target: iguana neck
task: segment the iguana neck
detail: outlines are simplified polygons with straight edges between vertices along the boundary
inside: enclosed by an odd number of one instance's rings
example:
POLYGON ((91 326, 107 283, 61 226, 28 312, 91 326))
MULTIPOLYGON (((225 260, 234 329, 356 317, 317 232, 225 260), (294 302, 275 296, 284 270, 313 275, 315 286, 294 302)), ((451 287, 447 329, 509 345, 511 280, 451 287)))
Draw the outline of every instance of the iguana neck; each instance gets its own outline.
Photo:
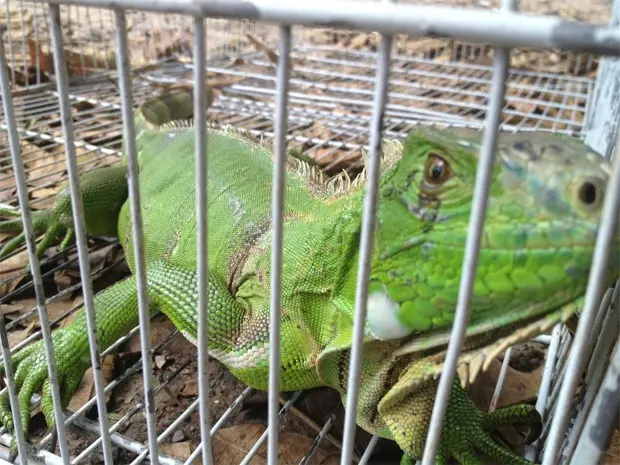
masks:
MULTIPOLYGON (((416 268, 420 263, 425 234, 424 223, 414 215, 404 216, 398 210, 401 206, 389 200, 390 190, 379 188, 373 239, 373 248, 370 265, 367 312, 368 318, 367 332, 380 339, 394 339, 409 335, 412 330, 397 319, 389 321, 388 315, 394 315, 397 309, 391 307, 395 303, 387 298, 389 292, 409 293, 415 285, 416 268), (393 221, 394 217, 400 218, 398 224, 393 221)), ((325 240, 337 245, 339 249, 333 252, 339 264, 334 287, 334 303, 341 309, 353 315, 356 297, 360 255, 359 251, 362 225, 364 193, 362 188, 343 203, 339 217, 335 222, 334 236, 325 240)))

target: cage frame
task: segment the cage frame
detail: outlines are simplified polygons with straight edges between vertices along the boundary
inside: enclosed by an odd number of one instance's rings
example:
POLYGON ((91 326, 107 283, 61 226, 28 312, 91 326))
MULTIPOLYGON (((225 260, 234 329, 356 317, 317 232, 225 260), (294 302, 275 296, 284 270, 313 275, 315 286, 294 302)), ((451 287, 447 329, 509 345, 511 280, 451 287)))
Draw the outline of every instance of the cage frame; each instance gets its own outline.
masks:
MULTIPOLYGON (((273 195, 273 241, 271 299, 268 452, 269 465, 277 463, 279 392, 279 345, 279 309, 282 230, 283 178, 287 128, 287 108, 291 28, 299 25, 322 26, 344 25, 353 30, 381 32, 381 46, 378 55, 371 125, 367 191, 364 209, 352 352, 346 413, 342 465, 351 464, 358 389, 355 376, 359 372, 373 227, 381 136, 386 98, 392 34, 450 37, 466 41, 491 43, 495 50, 491 95, 485 118, 482 143, 456 315, 441 377, 422 465, 430 465, 434 459, 458 356, 462 347, 486 206, 490 176, 511 48, 519 46, 597 53, 609 57, 608 66, 617 66, 610 58, 620 56, 620 29, 616 26, 595 26, 548 17, 524 15, 515 11, 514 1, 506 0, 501 11, 459 10, 449 7, 405 5, 387 2, 368 3, 316 1, 308 5, 276 0, 249 0, 224 3, 206 0, 77 0, 48 0, 51 15, 53 54, 62 119, 80 269, 88 327, 91 360, 95 369, 95 386, 105 463, 112 463, 111 442, 107 420, 99 352, 96 339, 93 299, 79 186, 66 61, 63 52, 63 41, 59 5, 65 4, 112 8, 116 16, 117 64, 130 187, 131 223, 134 229, 139 305, 146 415, 149 434, 149 460, 158 464, 157 435, 153 421, 152 352, 148 336, 149 323, 139 207, 139 184, 129 69, 125 11, 130 9, 184 14, 195 17, 195 83, 205 82, 204 17, 238 18, 279 23, 280 41, 276 102, 275 153, 273 195), (567 34, 568 27, 578 27, 578 34, 567 34)), ((590 333, 597 318, 604 274, 610 257, 604 252, 611 245, 620 202, 620 158, 614 153, 612 175, 608 184, 583 312, 579 321, 543 459, 545 465, 555 463, 568 422, 571 400, 585 366, 590 333)), ((39 263, 34 252, 35 242, 24 171, 4 49, 0 48, 0 83, 13 164, 42 331, 52 382, 56 372, 39 263)), ((208 401, 206 294, 206 203, 198 201, 199 280, 201 292, 199 302, 199 365, 201 436, 202 444, 210 448, 208 401)), ((609 154, 616 143, 618 112, 617 96, 599 89, 596 99, 609 99, 613 124, 600 120, 588 122, 590 134, 604 130, 609 136, 595 138, 604 145, 599 151, 609 154)), ((68 464, 65 424, 57 383, 51 383, 62 462, 68 464)), ((15 389, 3 317, 0 332, 3 357, 7 362, 7 381, 12 409, 15 404, 15 389)), ((208 136, 204 111, 196 111, 196 142, 205 142, 208 136)), ((14 411, 18 450, 21 457, 28 457, 28 447, 21 432, 19 416, 14 411)), ((207 161, 203 143, 196 143, 196 165, 199 174, 206 171, 207 161)), ((204 110, 206 100, 204 86, 195 84, 195 110, 204 110)), ((207 176, 197 176, 197 199, 206 197, 207 176)), ((618 347, 604 383, 612 383, 611 367, 618 367, 618 347)), ((577 444, 577 457, 582 454, 591 443, 577 444)), ((595 418, 588 417, 585 428, 596 428, 595 418)), ((210 454, 203 454, 203 463, 211 463, 210 454)), ((595 404, 600 407, 601 398, 597 396, 595 404)), ((618 74, 608 73, 617 80, 618 74)))

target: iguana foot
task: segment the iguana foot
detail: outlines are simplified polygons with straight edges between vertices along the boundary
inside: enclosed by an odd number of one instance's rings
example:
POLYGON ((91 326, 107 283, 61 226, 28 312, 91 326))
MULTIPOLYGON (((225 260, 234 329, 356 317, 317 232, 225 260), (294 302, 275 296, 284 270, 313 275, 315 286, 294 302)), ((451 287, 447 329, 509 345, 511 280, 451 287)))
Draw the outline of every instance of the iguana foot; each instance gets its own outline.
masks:
MULTIPOLYGON (((68 247, 73 239, 73 230, 71 224, 67 225, 61 221, 61 216, 56 214, 55 210, 47 209, 49 210, 32 211, 32 222, 34 234, 37 236, 44 235, 37 243, 36 253, 39 258, 57 237, 63 237, 61 244, 61 249, 68 247)), ((0 207, 0 218, 6 218, 0 221, 0 231, 7 232, 18 232, 19 234, 7 241, 0 249, 0 259, 4 258, 16 250, 25 243, 21 213, 16 209, 12 209, 5 207, 0 207)))
MULTIPOLYGON (((12 357, 13 370, 22 428, 26 435, 28 431, 30 420, 30 401, 33 394, 41 389, 41 409, 50 428, 55 426, 51 388, 43 341, 39 340, 15 353, 12 357)), ((61 402, 63 409, 67 406, 74 392, 77 388, 89 364, 87 359, 83 364, 83 349, 82 344, 76 344, 75 334, 66 328, 56 330, 52 335, 56 361, 56 373, 60 389, 61 402)), ((14 432, 14 422, 7 391, 0 395, 0 423, 6 427, 8 431, 14 432)), ((4 375, 5 367, 3 361, 0 365, 0 376, 4 375)))
MULTIPOLYGON (((128 196, 126 176, 126 168, 122 166, 112 166, 95 169, 80 176, 79 188, 81 193, 86 231, 89 235, 98 236, 116 237, 119 213, 128 196)), ((69 187, 65 186, 57 194, 53 208, 39 211, 32 211, 33 230, 36 236, 43 236, 38 243, 36 249, 36 255, 40 258, 54 240, 61 238, 60 249, 63 250, 74 242, 74 227, 71 197, 69 187)), ((0 231, 21 233, 8 241, 0 250, 0 259, 4 258, 23 244, 25 239, 19 210, 0 206, 0 231)))
MULTIPOLYGON (((529 426, 528 442, 535 440, 543 429, 540 415, 533 405, 522 404, 499 409, 491 413, 480 410, 468 396, 457 377, 454 382, 445 417, 444 425, 435 461, 436 465, 445 465, 452 457, 462 465, 477 465, 482 463, 479 457, 480 453, 489 456, 502 465, 532 465, 530 462, 497 442, 493 437, 493 433, 500 427, 519 424, 529 426)), ((390 430, 394 438, 407 456, 421 458, 423 454, 438 383, 427 364, 419 361, 411 364, 381 401, 379 405, 379 413, 390 430)))
MULTIPOLYGON (((517 405, 500 409, 490 413, 480 411, 463 391, 462 398, 450 403, 446 418, 442 439, 436 457, 436 465, 443 465, 449 463, 450 458, 454 458, 462 465, 483 465, 477 453, 481 452, 504 465, 532 465, 532 463, 496 442, 491 434, 500 427, 519 424, 527 424, 531 428, 528 437, 528 443, 534 440, 540 435, 542 423, 540 415, 533 406, 526 404, 517 405)), ((416 460, 404 453, 400 465, 415 465, 416 460)))
MULTIPOLYGON (((83 307, 77 313, 72 322, 66 327, 54 330, 52 334, 52 342, 56 366, 56 375, 60 393, 61 404, 63 409, 68 405, 91 362, 89 346, 88 328, 83 307)), ((52 429, 55 425, 54 412, 44 342, 40 340, 19 350, 11 357, 23 432, 28 433, 30 418, 30 399, 35 392, 41 392, 41 406, 47 425, 52 429)), ((127 333, 139 323, 138 312, 138 301, 134 276, 130 276, 107 288, 94 296, 93 300, 97 327, 97 340, 99 349, 102 353, 122 336, 127 333)), ((9 431, 14 432, 14 422, 7 391, 0 396, 0 421, 9 431)), ((5 373, 5 367, 3 361, 0 365, 0 377, 5 373)))
POLYGON ((456 458, 461 465, 477 465, 482 463, 478 456, 480 452, 505 465, 531 465, 531 462, 518 455, 514 452, 500 444, 493 438, 493 433, 501 427, 513 425, 526 425, 530 427, 528 442, 535 440, 540 434, 542 430, 542 423, 540 415, 533 405, 521 404, 500 409, 491 413, 483 412, 477 408, 457 382, 452 391, 452 397, 448 405, 444 430, 437 457, 437 464, 447 463, 451 457, 456 458))

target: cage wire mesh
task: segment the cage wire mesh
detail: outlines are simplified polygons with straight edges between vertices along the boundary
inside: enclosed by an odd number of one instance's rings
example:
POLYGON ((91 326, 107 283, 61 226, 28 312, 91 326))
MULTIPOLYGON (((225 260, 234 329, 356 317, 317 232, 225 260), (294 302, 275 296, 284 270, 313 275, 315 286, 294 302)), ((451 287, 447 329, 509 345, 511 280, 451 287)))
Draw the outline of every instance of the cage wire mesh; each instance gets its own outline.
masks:
MULTIPOLYGON (((314 159, 329 175, 344 170, 358 174, 369 143, 380 33, 300 26, 293 29, 288 107, 288 146, 314 159)), ((448 125, 481 127, 487 114, 493 69, 493 48, 487 44, 470 44, 450 39, 409 37, 400 34, 394 37, 387 102, 383 120, 384 136, 403 139, 415 125, 448 125)), ((38 210, 51 207, 67 174, 60 99, 56 88, 50 25, 50 6, 44 2, 2 1, 3 40, 31 208, 38 210)), ((60 5, 63 51, 70 80, 69 99, 79 173, 119 162, 123 132, 117 66, 114 12, 106 9, 60 5)), ((246 20, 206 19, 207 81, 215 96, 208 113, 209 120, 233 125, 269 139, 276 137, 278 26, 246 20)), ((564 51, 512 49, 502 116, 502 129, 518 131, 549 131, 585 138, 584 125, 595 109, 593 98, 601 57, 564 51)), ((189 463, 199 455, 197 352, 161 314, 151 317, 155 391, 155 423, 160 442, 159 464, 189 463)), ((539 458, 548 435, 574 335, 562 324, 546 335, 508 349, 475 386, 486 409, 510 403, 526 385, 546 424, 538 442, 521 448, 527 459, 539 458)), ((195 29, 192 16, 131 11, 126 13, 134 105, 170 89, 192 85, 195 68, 192 56, 195 29)), ((142 382, 141 348, 137 327, 101 354, 114 463, 149 463, 142 382)), ((259 463, 266 455, 265 396, 239 383, 215 360, 209 361, 213 452, 225 463, 259 463)), ((289 463, 327 463, 340 455, 344 416, 340 398, 328 389, 282 395, 280 417, 289 463)), ((607 379, 609 361, 618 337, 618 286, 605 294, 592 330, 594 337, 586 349, 591 356, 573 404, 572 425, 561 446, 565 458, 574 452, 591 407, 597 404, 598 387, 607 379)), ((0 300, 9 343, 13 352, 42 337, 32 279, 23 271, 29 260, 24 246, 0 263, 0 300)), ((52 249, 41 259, 41 270, 51 328, 65 327, 83 302, 76 245, 62 252, 52 249)), ((92 371, 88 372, 67 410, 67 436, 73 463, 103 463, 92 371)), ((119 243, 103 238, 88 238, 88 259, 95 292, 129 274, 119 243)), ((604 3, 522 1, 520 11, 555 15, 602 25, 608 24, 612 6, 604 3)), ((357 430, 354 458, 362 463, 397 463, 395 445, 357 430)), ((33 417, 29 442, 34 446, 31 455, 47 463, 62 463, 56 439, 45 429, 40 412, 33 417)), ((17 190, 6 130, 0 140, 0 203, 17 207, 17 190)), ((445 5, 494 9, 500 4, 484 0, 473 2, 444 0, 445 5)), ((9 460, 9 436, 4 428, 0 433, 0 459, 9 460)), ((1 123, 3 131, 8 129, 4 108, 1 123)), ((35 412, 40 400, 36 394, 31 401, 35 412)))

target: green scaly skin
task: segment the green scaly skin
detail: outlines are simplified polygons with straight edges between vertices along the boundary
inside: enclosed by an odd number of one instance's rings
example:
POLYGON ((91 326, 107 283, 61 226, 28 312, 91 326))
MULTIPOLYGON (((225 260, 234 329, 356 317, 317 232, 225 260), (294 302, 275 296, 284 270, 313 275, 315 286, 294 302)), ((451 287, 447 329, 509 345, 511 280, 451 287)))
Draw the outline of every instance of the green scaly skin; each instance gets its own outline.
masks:
MULTIPOLYGON (((477 164, 479 132, 460 130, 414 130, 404 143, 385 142, 381 174, 357 421, 366 431, 396 441, 404 452, 403 464, 421 456, 457 299, 477 164)), ((609 165, 576 140, 552 135, 525 133, 500 137, 479 261, 462 364, 476 367, 513 343, 530 338, 573 314, 585 291, 609 165)), ((345 175, 324 181, 317 170, 290 156, 286 175, 282 277, 281 384, 283 392, 327 385, 338 390, 345 402, 355 298, 359 241, 364 195, 364 174, 352 183, 345 175)), ((211 128, 208 140, 209 353, 227 366, 241 381, 259 390, 268 388, 269 293, 270 289, 272 148, 227 128, 211 128)), ((148 288, 152 311, 161 310, 189 340, 197 340, 197 288, 194 155, 194 130, 180 119, 191 117, 192 95, 184 92, 149 101, 139 109, 136 121, 148 288)), ((476 408, 457 379, 453 388, 437 458, 440 465, 455 457, 462 465, 478 464, 480 451, 507 465, 530 463, 495 442, 491 434, 500 426, 524 422, 539 430, 541 418, 531 405, 520 405, 485 413, 476 408)), ((97 170, 80 178, 88 233, 109 235, 113 226, 132 270, 135 264, 124 166, 97 170)), ((102 351, 138 323, 135 281, 131 276, 96 295, 95 306, 100 347, 102 351)), ((43 347, 39 341, 13 355, 22 421, 26 431, 29 423, 28 398, 42 388, 42 406, 49 426, 55 425, 43 347)), ((65 406, 90 363, 84 317, 53 334, 61 390, 65 406)), ((36 231, 45 234, 39 253, 54 240, 71 234, 71 210, 64 191, 53 210, 35 214, 36 231)), ((7 397, 0 398, 0 421, 10 429, 13 425, 7 397)), ((2 230, 21 228, 17 217, 0 224, 2 230)), ((0 257, 21 244, 19 236, 0 251, 0 257)), ((610 271, 610 283, 618 277, 617 260, 610 271)))

